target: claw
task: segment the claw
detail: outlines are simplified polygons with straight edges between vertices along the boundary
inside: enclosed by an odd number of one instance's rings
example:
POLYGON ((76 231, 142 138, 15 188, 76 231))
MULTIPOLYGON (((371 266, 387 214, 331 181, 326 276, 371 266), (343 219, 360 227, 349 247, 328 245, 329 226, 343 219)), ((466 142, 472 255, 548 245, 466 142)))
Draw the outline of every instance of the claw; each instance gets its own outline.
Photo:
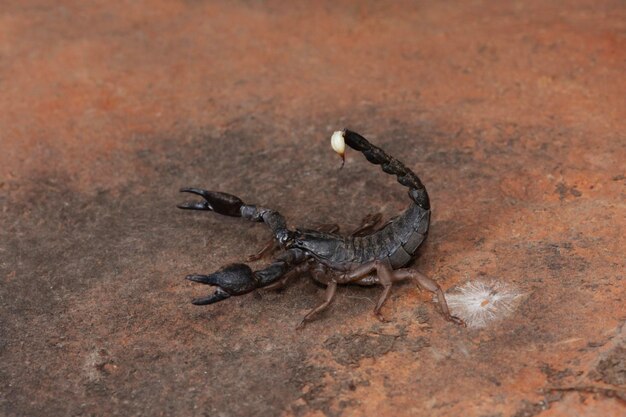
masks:
POLYGON ((208 296, 194 299, 192 300, 192 304, 197 305, 206 305, 215 303, 221 301, 230 297, 231 295, 224 291, 218 287, 214 293, 208 296))
POLYGON ((233 195, 225 193, 205 190, 196 188, 182 188, 179 192, 185 192, 197 195, 203 197, 206 201, 198 202, 187 202, 176 206, 182 209, 205 210, 213 211, 217 213, 229 216, 239 217, 241 216, 240 209, 244 201, 233 195))
POLYGON ((180 204, 176 206, 181 209, 204 210, 212 210, 209 204, 205 201, 201 202, 187 202, 180 204))
POLYGON ((218 285, 218 283, 214 276, 215 274, 209 275, 211 276, 196 274, 186 275, 185 279, 195 282, 196 282, 209 285, 218 285))
POLYGON ((205 297, 195 299, 191 302, 196 305, 205 305, 214 303, 230 297, 245 294, 257 288, 258 284, 256 279, 250 267, 244 264, 232 264, 221 269, 214 273, 209 275, 193 274, 186 276, 188 280, 202 284, 216 286, 216 291, 212 294, 205 297))

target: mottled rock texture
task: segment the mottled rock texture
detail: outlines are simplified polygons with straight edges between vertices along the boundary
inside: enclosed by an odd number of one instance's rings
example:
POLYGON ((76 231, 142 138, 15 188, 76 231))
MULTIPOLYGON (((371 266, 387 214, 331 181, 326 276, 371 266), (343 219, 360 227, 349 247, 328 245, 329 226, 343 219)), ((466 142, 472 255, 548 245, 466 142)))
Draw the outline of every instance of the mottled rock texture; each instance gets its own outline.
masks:
POLYGON ((622 1, 553 1, 337 2, 154 0, 135 1, 2 0, 0 8, 0 416, 106 415, 289 416, 616 416, 625 414, 626 82, 626 7, 622 1), (525 293, 524 302, 507 318, 485 329, 464 329, 442 320, 428 296, 408 284, 396 286, 383 312, 392 322, 381 325, 370 313, 380 288, 341 287, 332 308, 301 331, 293 330, 302 316, 322 299, 322 289, 303 276, 282 292, 260 292, 199 308, 188 303, 208 289, 182 280, 190 272, 211 272, 226 263, 240 261, 263 245, 269 235, 264 227, 210 214, 178 211, 179 186, 195 186, 226 191, 281 211, 294 226, 337 222, 348 231, 366 214, 379 211, 391 218, 409 202, 404 189, 352 151, 342 171, 328 143, 331 132, 345 126, 362 133, 414 169, 429 189, 433 210, 431 232, 414 265, 448 289, 474 279, 501 280, 525 293))

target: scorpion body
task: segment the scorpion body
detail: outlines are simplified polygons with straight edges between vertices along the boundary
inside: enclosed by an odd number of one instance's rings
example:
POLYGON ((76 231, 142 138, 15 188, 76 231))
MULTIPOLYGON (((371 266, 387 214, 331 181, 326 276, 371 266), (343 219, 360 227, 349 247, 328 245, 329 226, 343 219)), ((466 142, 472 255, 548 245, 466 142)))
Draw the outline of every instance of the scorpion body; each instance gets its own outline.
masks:
POLYGON ((331 143, 343 160, 345 144, 363 154, 369 162, 381 166, 384 172, 396 176, 399 183, 407 187, 411 203, 403 213, 379 228, 380 215, 367 216, 360 227, 347 236, 340 235, 338 225, 325 225, 318 230, 304 229, 288 230, 284 217, 276 211, 246 204, 239 198, 229 194, 194 188, 184 188, 180 191, 203 196, 203 201, 183 203, 177 207, 184 209, 207 210, 228 216, 241 217, 252 221, 265 223, 272 230, 273 242, 251 259, 259 259, 266 253, 278 248, 284 251, 268 267, 253 272, 247 264, 231 264, 210 275, 191 274, 185 277, 192 281, 215 286, 214 294, 192 301, 197 305, 211 304, 233 296, 242 295, 261 287, 274 288, 281 287, 292 277, 308 271, 315 280, 327 286, 325 300, 304 317, 299 327, 323 310, 332 302, 338 284, 383 285, 383 291, 374 310, 375 316, 384 321, 380 312, 393 283, 406 279, 413 279, 418 286, 436 294, 444 317, 458 324, 464 324, 459 318, 450 315, 443 292, 437 283, 414 269, 404 268, 411 260, 428 233, 430 218, 430 205, 427 191, 416 174, 399 161, 372 144, 360 135, 348 130, 333 133, 331 143))
POLYGON ((412 204, 403 214, 381 229, 372 234, 364 236, 342 236, 335 233, 322 232, 313 230, 300 231, 300 235, 296 239, 295 246, 308 252, 319 262, 334 270, 341 271, 350 271, 356 266, 375 260, 387 260, 393 269, 398 269, 410 262, 414 254, 425 238, 429 225, 429 218, 430 212, 416 205, 412 204))

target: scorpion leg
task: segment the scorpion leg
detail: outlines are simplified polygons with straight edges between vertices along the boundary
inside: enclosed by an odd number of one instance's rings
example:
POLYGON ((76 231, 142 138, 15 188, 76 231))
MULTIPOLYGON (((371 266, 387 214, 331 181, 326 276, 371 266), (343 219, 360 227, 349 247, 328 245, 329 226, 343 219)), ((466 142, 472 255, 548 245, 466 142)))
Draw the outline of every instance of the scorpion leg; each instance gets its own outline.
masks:
POLYGON ((331 280, 328 284, 326 288, 325 296, 325 300, 320 304, 304 316, 302 320, 296 328, 299 329, 303 328, 305 324, 309 321, 317 314, 325 310, 329 306, 333 299, 336 292, 337 285, 337 281, 331 280))
POLYGON ((336 224, 322 224, 316 227, 315 226, 315 230, 322 232, 329 233, 338 233, 340 229, 340 226, 336 224))
POLYGON ((271 238, 263 247, 263 248, 256 253, 247 257, 246 260, 248 262, 256 261, 270 255, 280 248, 280 245, 276 242, 274 238, 271 238))
POLYGON ((388 297, 394 280, 393 277, 393 271, 388 261, 376 260, 377 261, 370 262, 359 267, 344 276, 345 283, 357 282, 375 270, 378 277, 379 283, 383 286, 383 290, 375 307, 373 313, 380 321, 385 322, 387 321, 382 314, 380 310, 388 297))
MULTIPOLYGON (((382 217, 382 213, 376 213, 367 215, 362 219, 361 223, 354 231, 350 233, 350 236, 362 236, 376 230, 376 226, 379 224, 382 217)), ((339 225, 335 224, 321 224, 323 225, 315 226, 314 230, 327 233, 339 233, 340 229, 339 225)))
POLYGON ((336 291, 337 283, 333 274, 329 274, 329 270, 325 265, 311 261, 309 261, 309 272, 314 280, 322 284, 326 285, 325 301, 320 304, 308 313, 305 316, 296 328, 301 329, 307 322, 312 320, 314 316, 325 310, 331 303, 336 291))
POLYGON ((365 216, 362 220, 360 225, 356 229, 350 233, 350 236, 363 236, 375 231, 377 226, 380 222, 382 218, 382 213, 375 213, 371 214, 365 216))
POLYGON ((455 316, 451 315, 443 292, 440 286, 432 279, 413 269, 404 268, 392 272, 394 281, 401 281, 408 278, 414 280, 419 287, 427 290, 433 293, 437 296, 439 305, 441 309, 442 314, 446 320, 462 326, 466 325, 463 320, 455 316))
POLYGON ((439 285, 433 280, 413 269, 406 268, 397 270, 393 270, 387 261, 378 260, 362 265, 344 276, 345 283, 358 281, 371 272, 375 270, 380 282, 383 287, 383 291, 375 308, 374 313, 380 320, 384 321, 380 311, 389 294, 392 284, 407 279, 411 279, 415 281, 419 288, 423 288, 437 295, 440 307, 443 315, 445 319, 459 325, 465 325, 465 323, 459 318, 450 314, 444 294, 439 285))

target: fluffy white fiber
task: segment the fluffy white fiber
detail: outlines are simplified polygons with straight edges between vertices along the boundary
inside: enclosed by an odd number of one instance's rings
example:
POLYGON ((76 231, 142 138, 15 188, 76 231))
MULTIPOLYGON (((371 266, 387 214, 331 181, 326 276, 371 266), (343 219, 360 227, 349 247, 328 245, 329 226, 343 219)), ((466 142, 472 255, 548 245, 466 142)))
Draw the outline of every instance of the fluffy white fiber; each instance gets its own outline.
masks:
POLYGON ((523 296, 515 287, 503 283, 497 282, 468 281, 451 293, 445 295, 451 314, 457 316, 465 321, 468 327, 475 328, 482 328, 486 327, 493 322, 504 318, 512 313, 518 306, 523 296))

